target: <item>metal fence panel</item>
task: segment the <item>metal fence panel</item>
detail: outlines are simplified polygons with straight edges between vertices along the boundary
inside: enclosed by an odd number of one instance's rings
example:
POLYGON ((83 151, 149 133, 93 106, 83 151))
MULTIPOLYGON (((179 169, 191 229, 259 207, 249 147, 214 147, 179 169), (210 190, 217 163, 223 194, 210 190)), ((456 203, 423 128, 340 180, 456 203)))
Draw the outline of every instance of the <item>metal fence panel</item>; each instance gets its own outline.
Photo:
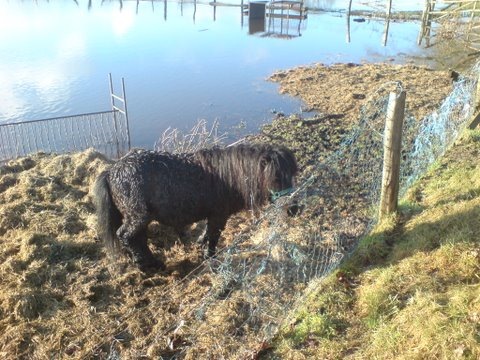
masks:
POLYGON ((38 152, 55 153, 64 153, 82 151, 88 148, 93 148, 111 158, 119 158, 129 150, 129 135, 126 115, 120 111, 115 110, 109 111, 92 113, 16 123, 0 124, 0 162, 6 161, 38 152))

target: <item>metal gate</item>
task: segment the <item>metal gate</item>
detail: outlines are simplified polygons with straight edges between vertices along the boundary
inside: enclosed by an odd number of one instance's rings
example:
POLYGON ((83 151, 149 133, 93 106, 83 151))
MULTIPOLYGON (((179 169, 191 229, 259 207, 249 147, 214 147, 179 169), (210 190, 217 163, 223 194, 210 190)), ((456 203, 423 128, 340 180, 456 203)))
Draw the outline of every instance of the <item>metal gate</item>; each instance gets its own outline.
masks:
POLYGON ((88 113, 76 115, 13 123, 0 124, 0 163, 37 152, 56 153, 63 153, 83 151, 88 148, 93 148, 111 158, 118 158, 125 154, 130 148, 130 138, 128 116, 124 79, 122 77, 122 96, 114 95, 112 77, 109 73, 110 94, 112 109, 107 111, 88 113))

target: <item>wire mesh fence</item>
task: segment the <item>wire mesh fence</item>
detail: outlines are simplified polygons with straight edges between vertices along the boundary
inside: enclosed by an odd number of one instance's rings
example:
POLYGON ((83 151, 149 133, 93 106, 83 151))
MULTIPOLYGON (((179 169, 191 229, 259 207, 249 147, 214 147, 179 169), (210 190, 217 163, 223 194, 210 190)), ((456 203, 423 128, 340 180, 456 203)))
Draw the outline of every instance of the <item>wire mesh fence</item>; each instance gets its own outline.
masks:
POLYGON ((90 148, 94 148, 109 157, 117 158, 128 152, 129 137, 126 117, 123 112, 114 110, 77 115, 16 123, 0 124, 0 163, 36 152, 48 152, 62 153, 80 151, 90 148))
MULTIPOLYGON (((279 199, 265 211, 261 217, 254 220, 212 259, 203 263, 184 278, 165 287, 154 305, 161 322, 155 330, 155 336, 164 347, 160 354, 162 358, 191 359, 197 358, 232 359, 255 358, 285 322, 289 310, 306 296, 309 283, 330 273, 356 246, 361 236, 365 235, 376 221, 376 206, 379 202, 383 153, 383 131, 389 92, 402 84, 390 83, 381 88, 362 109, 358 124, 345 139, 339 149, 325 160, 317 163, 312 174, 308 175, 292 194, 279 199), (302 214, 297 217, 287 217, 285 209, 292 206, 302 207, 302 214)), ((473 92, 476 82, 468 76, 456 82, 453 91, 444 101, 439 109, 422 120, 416 119, 407 113, 404 123, 401 186, 402 193, 450 146, 473 112, 473 92)), ((477 78, 479 70, 475 69, 473 79, 477 78)))

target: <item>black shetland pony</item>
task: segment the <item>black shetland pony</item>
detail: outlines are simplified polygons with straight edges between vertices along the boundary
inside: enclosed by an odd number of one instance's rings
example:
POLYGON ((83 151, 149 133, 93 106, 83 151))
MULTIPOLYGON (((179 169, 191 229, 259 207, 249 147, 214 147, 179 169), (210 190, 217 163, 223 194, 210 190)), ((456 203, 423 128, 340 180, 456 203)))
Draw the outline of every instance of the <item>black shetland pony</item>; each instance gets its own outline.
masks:
POLYGON ((272 193, 292 188, 294 175, 298 172, 294 154, 284 146, 258 145, 241 145, 225 148, 204 149, 194 153, 177 155, 143 150, 133 150, 115 163, 112 167, 100 174, 96 181, 92 192, 97 213, 99 235, 111 250, 118 249, 121 245, 132 255, 133 261, 143 269, 151 268, 164 269, 165 265, 154 257, 147 244, 147 226, 153 219, 164 225, 172 226, 179 231, 187 225, 207 218, 207 230, 203 241, 204 245, 208 243, 208 255, 213 256, 220 235, 229 217, 240 210, 249 209, 257 210, 271 199, 272 193))

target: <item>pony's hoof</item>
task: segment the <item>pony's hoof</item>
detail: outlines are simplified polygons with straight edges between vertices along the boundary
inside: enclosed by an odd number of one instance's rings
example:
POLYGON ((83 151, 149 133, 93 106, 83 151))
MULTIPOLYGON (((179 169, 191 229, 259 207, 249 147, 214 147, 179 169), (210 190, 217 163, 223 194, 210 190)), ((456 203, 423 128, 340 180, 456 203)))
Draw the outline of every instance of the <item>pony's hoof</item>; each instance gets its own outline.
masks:
POLYGON ((299 216, 303 211, 304 209, 304 205, 292 204, 294 205, 290 205, 287 209, 287 212, 288 216, 293 217, 299 216))
POLYGON ((207 249, 209 248, 204 248, 203 255, 204 260, 206 260, 211 259, 216 257, 216 253, 215 250, 207 249))
POLYGON ((143 262, 139 264, 139 268, 142 272, 147 273, 155 272, 164 271, 166 268, 165 264, 161 261, 156 259, 152 259, 147 262, 143 262))

